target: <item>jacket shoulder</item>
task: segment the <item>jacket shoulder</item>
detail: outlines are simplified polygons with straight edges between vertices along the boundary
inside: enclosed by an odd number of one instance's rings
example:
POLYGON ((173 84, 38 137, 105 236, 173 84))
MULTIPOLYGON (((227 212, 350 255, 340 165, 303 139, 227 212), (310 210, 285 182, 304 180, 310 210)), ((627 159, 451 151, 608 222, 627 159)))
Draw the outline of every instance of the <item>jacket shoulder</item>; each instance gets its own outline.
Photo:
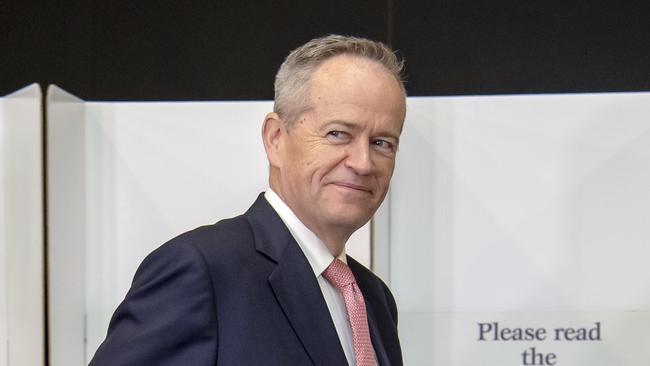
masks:
POLYGON ((211 254, 220 253, 229 254, 254 247, 253 243, 254 239, 250 225, 242 215, 236 217, 222 220, 214 224, 201 226, 181 234, 171 239, 152 252, 149 256, 155 256, 159 252, 166 252, 181 255, 195 250, 204 255, 208 250, 211 254))

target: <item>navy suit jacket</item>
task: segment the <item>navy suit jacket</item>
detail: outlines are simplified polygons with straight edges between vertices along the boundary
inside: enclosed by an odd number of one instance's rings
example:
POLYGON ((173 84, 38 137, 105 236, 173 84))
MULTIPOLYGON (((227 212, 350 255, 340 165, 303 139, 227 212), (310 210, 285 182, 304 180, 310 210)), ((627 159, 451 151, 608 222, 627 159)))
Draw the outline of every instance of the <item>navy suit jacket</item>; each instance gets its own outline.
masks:
MULTIPOLYGON (((130 290, 112 317, 107 336, 89 364, 93 366, 150 365, 283 365, 348 365, 322 293, 307 259, 283 222, 261 194, 251 208, 243 215, 184 233, 163 245, 148 256, 137 270, 130 290)), ((365 299, 372 342, 380 365, 401 365, 402 361, 397 332, 397 310, 391 293, 381 280, 349 256, 348 261, 365 299)))

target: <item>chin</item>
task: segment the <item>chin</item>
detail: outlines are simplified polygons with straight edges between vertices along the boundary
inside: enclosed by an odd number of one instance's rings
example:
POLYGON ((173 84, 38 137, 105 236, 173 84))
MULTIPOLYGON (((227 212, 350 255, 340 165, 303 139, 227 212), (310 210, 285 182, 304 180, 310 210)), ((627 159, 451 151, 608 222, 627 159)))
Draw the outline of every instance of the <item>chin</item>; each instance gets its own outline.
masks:
POLYGON ((330 222, 336 225, 348 227, 355 230, 361 227, 369 221, 372 215, 373 214, 366 209, 362 210, 358 208, 351 208, 344 205, 335 210, 331 210, 328 215, 330 222))

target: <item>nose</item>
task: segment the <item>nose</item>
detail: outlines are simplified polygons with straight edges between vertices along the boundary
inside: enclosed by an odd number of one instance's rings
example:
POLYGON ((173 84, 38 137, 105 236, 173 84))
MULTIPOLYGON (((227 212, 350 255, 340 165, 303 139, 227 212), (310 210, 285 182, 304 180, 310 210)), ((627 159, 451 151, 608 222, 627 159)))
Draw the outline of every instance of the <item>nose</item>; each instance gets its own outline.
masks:
POLYGON ((362 139, 360 139, 353 144, 348 145, 347 154, 345 161, 345 166, 355 171, 359 175, 367 175, 371 173, 373 168, 373 162, 371 158, 370 144, 362 139))

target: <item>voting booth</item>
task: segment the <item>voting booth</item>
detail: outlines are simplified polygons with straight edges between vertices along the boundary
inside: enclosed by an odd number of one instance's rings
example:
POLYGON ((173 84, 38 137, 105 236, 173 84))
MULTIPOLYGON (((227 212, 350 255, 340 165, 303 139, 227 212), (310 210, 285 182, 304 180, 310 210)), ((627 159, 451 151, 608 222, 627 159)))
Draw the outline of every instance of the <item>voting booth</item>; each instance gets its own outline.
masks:
MULTIPOLYGON (((243 213, 268 186, 268 166, 261 139, 261 126, 265 115, 272 110, 272 102, 167 102, 141 103, 85 102, 52 85, 47 96, 49 222, 50 230, 49 244, 51 289, 50 294, 50 365, 80 365, 88 362, 105 336, 110 317, 127 292, 137 267, 147 254, 168 240, 185 231, 243 213)), ((366 225, 352 239, 348 252, 370 267, 370 226, 366 225)))
MULTIPOLYGON (((375 217, 350 240, 348 252, 382 277, 393 290, 399 309, 399 328, 405 365, 463 366, 468 365, 642 365, 650 363, 650 265, 650 93, 410 98, 390 193, 375 217)), ((47 346, 50 366, 86 365, 105 336, 111 314, 124 297, 139 263, 150 251, 184 231, 244 212, 267 185, 268 169, 260 134, 263 116, 272 109, 272 102, 87 102, 51 85, 44 98, 35 84, 0 100, 0 365, 44 365, 47 346)))
POLYGON ((585 365, 596 366, 650 364, 650 220, 650 93, 600 94, 410 98, 390 199, 390 286, 399 304, 400 336, 406 365, 468 366, 473 365, 585 365))
POLYGON ((43 213, 42 114, 40 86, 34 84, 0 98, 0 366, 17 365, 44 365, 45 334, 44 329, 44 279, 43 264, 44 236, 43 213))

